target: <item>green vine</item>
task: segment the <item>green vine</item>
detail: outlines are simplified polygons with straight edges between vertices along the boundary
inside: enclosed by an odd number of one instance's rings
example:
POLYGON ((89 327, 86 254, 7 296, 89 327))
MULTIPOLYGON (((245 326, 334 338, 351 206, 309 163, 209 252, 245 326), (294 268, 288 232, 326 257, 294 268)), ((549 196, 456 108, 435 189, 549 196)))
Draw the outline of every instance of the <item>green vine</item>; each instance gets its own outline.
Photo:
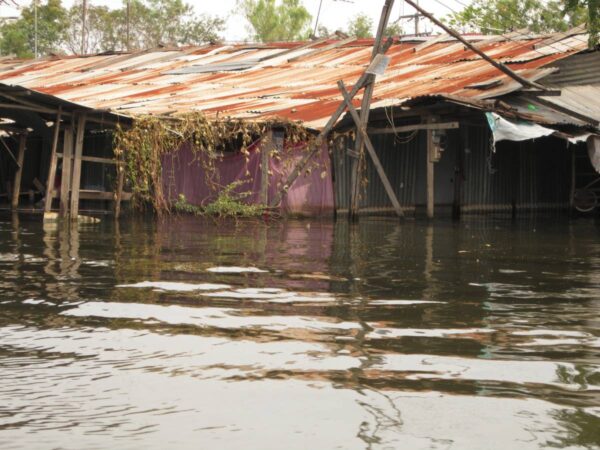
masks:
MULTIPOLYGON (((175 152, 185 144, 188 144, 204 171, 208 186, 216 192, 220 189, 215 163, 221 158, 226 150, 237 150, 249 159, 249 147, 259 138, 264 137, 266 132, 271 129, 283 129, 288 143, 310 142, 315 138, 303 125, 289 121, 271 120, 256 122, 230 118, 209 120, 200 111, 166 119, 153 116, 142 116, 135 118, 133 125, 129 128, 117 127, 114 140, 115 155, 117 159, 124 162, 125 174, 132 193, 133 205, 140 208, 150 205, 158 214, 171 213, 173 206, 163 191, 163 183, 162 160, 165 155, 175 152)), ((277 158, 282 156, 273 152, 271 156, 277 158)))

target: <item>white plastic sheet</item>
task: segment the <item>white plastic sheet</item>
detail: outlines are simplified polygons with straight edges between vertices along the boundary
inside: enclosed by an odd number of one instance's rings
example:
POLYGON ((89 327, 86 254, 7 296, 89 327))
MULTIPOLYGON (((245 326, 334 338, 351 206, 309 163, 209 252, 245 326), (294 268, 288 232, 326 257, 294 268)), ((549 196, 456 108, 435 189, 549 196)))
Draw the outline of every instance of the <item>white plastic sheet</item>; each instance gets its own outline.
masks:
POLYGON ((550 135, 556 132, 555 130, 532 123, 528 122, 521 122, 519 123, 510 121, 495 113, 488 112, 486 114, 489 125, 494 137, 494 141, 497 142, 505 140, 514 141, 521 141, 533 139, 550 135))

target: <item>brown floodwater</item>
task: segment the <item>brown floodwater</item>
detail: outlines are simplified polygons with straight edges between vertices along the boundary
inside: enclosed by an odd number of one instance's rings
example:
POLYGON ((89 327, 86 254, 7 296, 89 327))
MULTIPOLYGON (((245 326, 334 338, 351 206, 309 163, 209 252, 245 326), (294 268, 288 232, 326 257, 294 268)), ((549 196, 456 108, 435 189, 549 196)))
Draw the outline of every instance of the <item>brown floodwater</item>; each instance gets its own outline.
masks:
POLYGON ((457 223, 363 219, 355 225, 344 221, 218 222, 179 217, 161 222, 137 220, 73 226, 42 224, 38 218, 4 216, 0 223, 0 448, 5 449, 375 449, 475 449, 598 448, 600 444, 600 225, 592 220, 471 218, 457 223))

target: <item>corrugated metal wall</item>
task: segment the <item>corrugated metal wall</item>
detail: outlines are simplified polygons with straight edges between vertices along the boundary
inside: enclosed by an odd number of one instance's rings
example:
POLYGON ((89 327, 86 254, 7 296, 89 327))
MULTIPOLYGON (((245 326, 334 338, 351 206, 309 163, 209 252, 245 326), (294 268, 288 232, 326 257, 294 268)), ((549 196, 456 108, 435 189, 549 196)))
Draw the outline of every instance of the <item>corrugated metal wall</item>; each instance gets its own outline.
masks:
MULTIPOLYGON (((502 211, 544 209, 563 209, 568 207, 571 183, 571 150, 567 149, 565 141, 554 138, 545 138, 530 142, 499 142, 494 153, 490 141, 490 131, 485 125, 468 125, 448 132, 448 145, 435 169, 435 201, 439 211, 451 206, 459 195, 462 212, 502 211), (462 178, 459 173, 462 166, 462 178)), ((401 203, 408 212, 424 207, 426 200, 426 133, 421 131, 409 142, 401 142, 393 135, 372 135, 371 139, 388 177, 401 203)), ((337 142, 333 152, 336 210, 342 214, 347 213, 349 205, 351 158, 343 148, 353 148, 353 142, 337 142)), ((367 156, 367 176, 369 181, 361 199, 361 214, 391 213, 393 209, 370 158, 367 156)))

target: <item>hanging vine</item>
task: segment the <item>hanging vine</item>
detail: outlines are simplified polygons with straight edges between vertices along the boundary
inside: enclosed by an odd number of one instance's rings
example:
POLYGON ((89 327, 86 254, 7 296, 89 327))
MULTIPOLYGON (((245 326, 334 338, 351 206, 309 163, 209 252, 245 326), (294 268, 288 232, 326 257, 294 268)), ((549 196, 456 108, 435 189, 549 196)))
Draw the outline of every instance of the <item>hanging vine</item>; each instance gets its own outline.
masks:
MULTIPOLYGON (((249 158, 249 147, 270 129, 276 128, 285 130, 287 147, 293 147, 302 142, 310 143, 315 137, 302 125, 294 122, 275 119, 258 122, 231 118, 210 120, 200 111, 165 119, 152 116, 137 116, 132 126, 128 128, 118 127, 115 134, 114 145, 116 158, 124 163, 127 180, 133 195, 132 200, 135 207, 142 208, 149 205, 159 214, 170 212, 172 205, 163 191, 163 178, 162 165, 163 157, 174 152, 186 145, 190 148, 204 171, 208 186, 215 191, 223 187, 219 183, 216 162, 223 157, 224 150, 233 148, 249 158)), ((282 155, 272 155, 278 157, 282 155)))

